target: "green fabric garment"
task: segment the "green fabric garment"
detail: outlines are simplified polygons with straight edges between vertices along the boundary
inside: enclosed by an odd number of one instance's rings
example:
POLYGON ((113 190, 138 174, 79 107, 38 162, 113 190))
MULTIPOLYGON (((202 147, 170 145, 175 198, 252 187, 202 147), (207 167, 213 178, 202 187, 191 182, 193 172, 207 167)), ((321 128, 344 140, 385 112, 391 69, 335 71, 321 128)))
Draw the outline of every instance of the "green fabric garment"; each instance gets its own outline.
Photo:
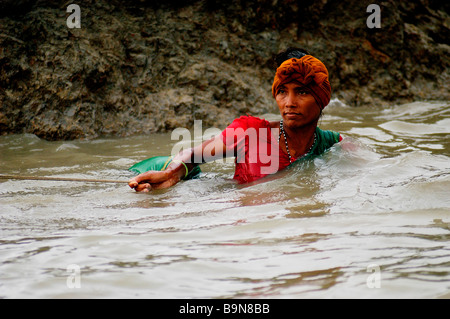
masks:
POLYGON ((308 156, 317 155, 321 155, 335 144, 339 142, 340 138, 340 134, 336 132, 332 131, 322 130, 318 127, 316 129, 316 138, 317 138, 316 142, 311 150, 308 154, 308 156))
MULTIPOLYGON (((153 170, 160 171, 166 169, 172 160, 172 156, 155 156, 142 161, 135 164, 129 168, 129 170, 138 174, 153 170)), ((192 179, 198 177, 201 172, 200 166, 196 166, 184 179, 185 180, 192 179)))

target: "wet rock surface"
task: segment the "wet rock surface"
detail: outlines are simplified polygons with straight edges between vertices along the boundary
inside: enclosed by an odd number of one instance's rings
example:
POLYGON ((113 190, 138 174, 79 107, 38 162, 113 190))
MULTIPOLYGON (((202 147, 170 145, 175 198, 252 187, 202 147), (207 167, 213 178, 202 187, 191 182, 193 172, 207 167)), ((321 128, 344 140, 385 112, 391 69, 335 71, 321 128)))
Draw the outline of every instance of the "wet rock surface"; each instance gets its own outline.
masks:
POLYGON ((449 32, 449 4, 441 1, 384 1, 379 3, 381 10, 381 28, 368 28, 366 23, 370 1, 211 1, 165 1, 163 5, 149 1, 85 1, 78 3, 81 9, 81 28, 69 28, 66 23, 68 17, 67 6, 77 1, 0 1, 0 134, 31 133, 48 140, 88 138, 103 136, 123 136, 167 131, 179 127, 192 127, 194 120, 202 120, 203 127, 223 128, 235 117, 244 114, 260 115, 278 110, 270 93, 275 68, 273 56, 290 45, 304 47, 326 64, 330 72, 332 96, 351 106, 368 105, 380 106, 427 99, 448 100, 450 96, 448 84, 450 59, 449 32))

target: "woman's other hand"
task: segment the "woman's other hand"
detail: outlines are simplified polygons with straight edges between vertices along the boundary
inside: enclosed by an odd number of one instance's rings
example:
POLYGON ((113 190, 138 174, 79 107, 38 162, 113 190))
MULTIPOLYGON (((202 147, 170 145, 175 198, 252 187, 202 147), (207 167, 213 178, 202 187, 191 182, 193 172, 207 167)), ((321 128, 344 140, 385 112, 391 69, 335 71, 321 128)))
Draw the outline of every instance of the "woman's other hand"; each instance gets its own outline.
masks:
POLYGON ((166 170, 164 171, 149 171, 141 174, 129 180, 128 185, 132 188, 137 192, 148 192, 154 189, 162 189, 170 187, 178 183, 180 180, 179 174, 174 170, 166 170))

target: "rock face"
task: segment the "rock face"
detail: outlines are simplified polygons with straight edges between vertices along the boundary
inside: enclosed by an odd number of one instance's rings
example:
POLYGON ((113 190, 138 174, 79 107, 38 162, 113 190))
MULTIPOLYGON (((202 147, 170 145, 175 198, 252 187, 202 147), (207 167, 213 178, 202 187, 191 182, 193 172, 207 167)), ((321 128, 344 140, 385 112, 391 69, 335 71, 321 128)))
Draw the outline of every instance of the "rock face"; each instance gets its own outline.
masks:
POLYGON ((158 5, 152 1, 113 1, 95 0, 79 2, 81 28, 68 28, 66 21, 71 13, 66 11, 68 5, 78 1, 0 1, 0 134, 31 133, 49 140, 87 138, 112 135, 121 136, 167 131, 179 127, 192 127, 194 120, 203 120, 203 127, 223 128, 235 117, 247 113, 255 115, 278 111, 271 94, 271 86, 275 69, 273 56, 290 45, 304 47, 324 62, 329 70, 333 96, 352 106, 367 105, 377 106, 423 99, 449 99, 450 33, 449 3, 440 1, 380 1, 381 28, 368 28, 366 21, 370 14, 366 8, 372 1, 348 0, 296 1, 292 0, 230 1, 198 0, 184 1, 167 0, 158 5))

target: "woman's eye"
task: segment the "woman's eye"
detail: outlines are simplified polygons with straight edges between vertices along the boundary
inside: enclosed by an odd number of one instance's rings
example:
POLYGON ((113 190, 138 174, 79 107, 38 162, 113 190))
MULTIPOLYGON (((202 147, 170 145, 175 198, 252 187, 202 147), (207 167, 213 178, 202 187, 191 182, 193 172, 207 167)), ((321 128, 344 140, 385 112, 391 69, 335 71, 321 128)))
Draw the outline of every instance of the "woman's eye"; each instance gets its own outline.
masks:
POLYGON ((303 95, 307 94, 307 92, 302 90, 301 90, 297 92, 299 95, 303 95))

